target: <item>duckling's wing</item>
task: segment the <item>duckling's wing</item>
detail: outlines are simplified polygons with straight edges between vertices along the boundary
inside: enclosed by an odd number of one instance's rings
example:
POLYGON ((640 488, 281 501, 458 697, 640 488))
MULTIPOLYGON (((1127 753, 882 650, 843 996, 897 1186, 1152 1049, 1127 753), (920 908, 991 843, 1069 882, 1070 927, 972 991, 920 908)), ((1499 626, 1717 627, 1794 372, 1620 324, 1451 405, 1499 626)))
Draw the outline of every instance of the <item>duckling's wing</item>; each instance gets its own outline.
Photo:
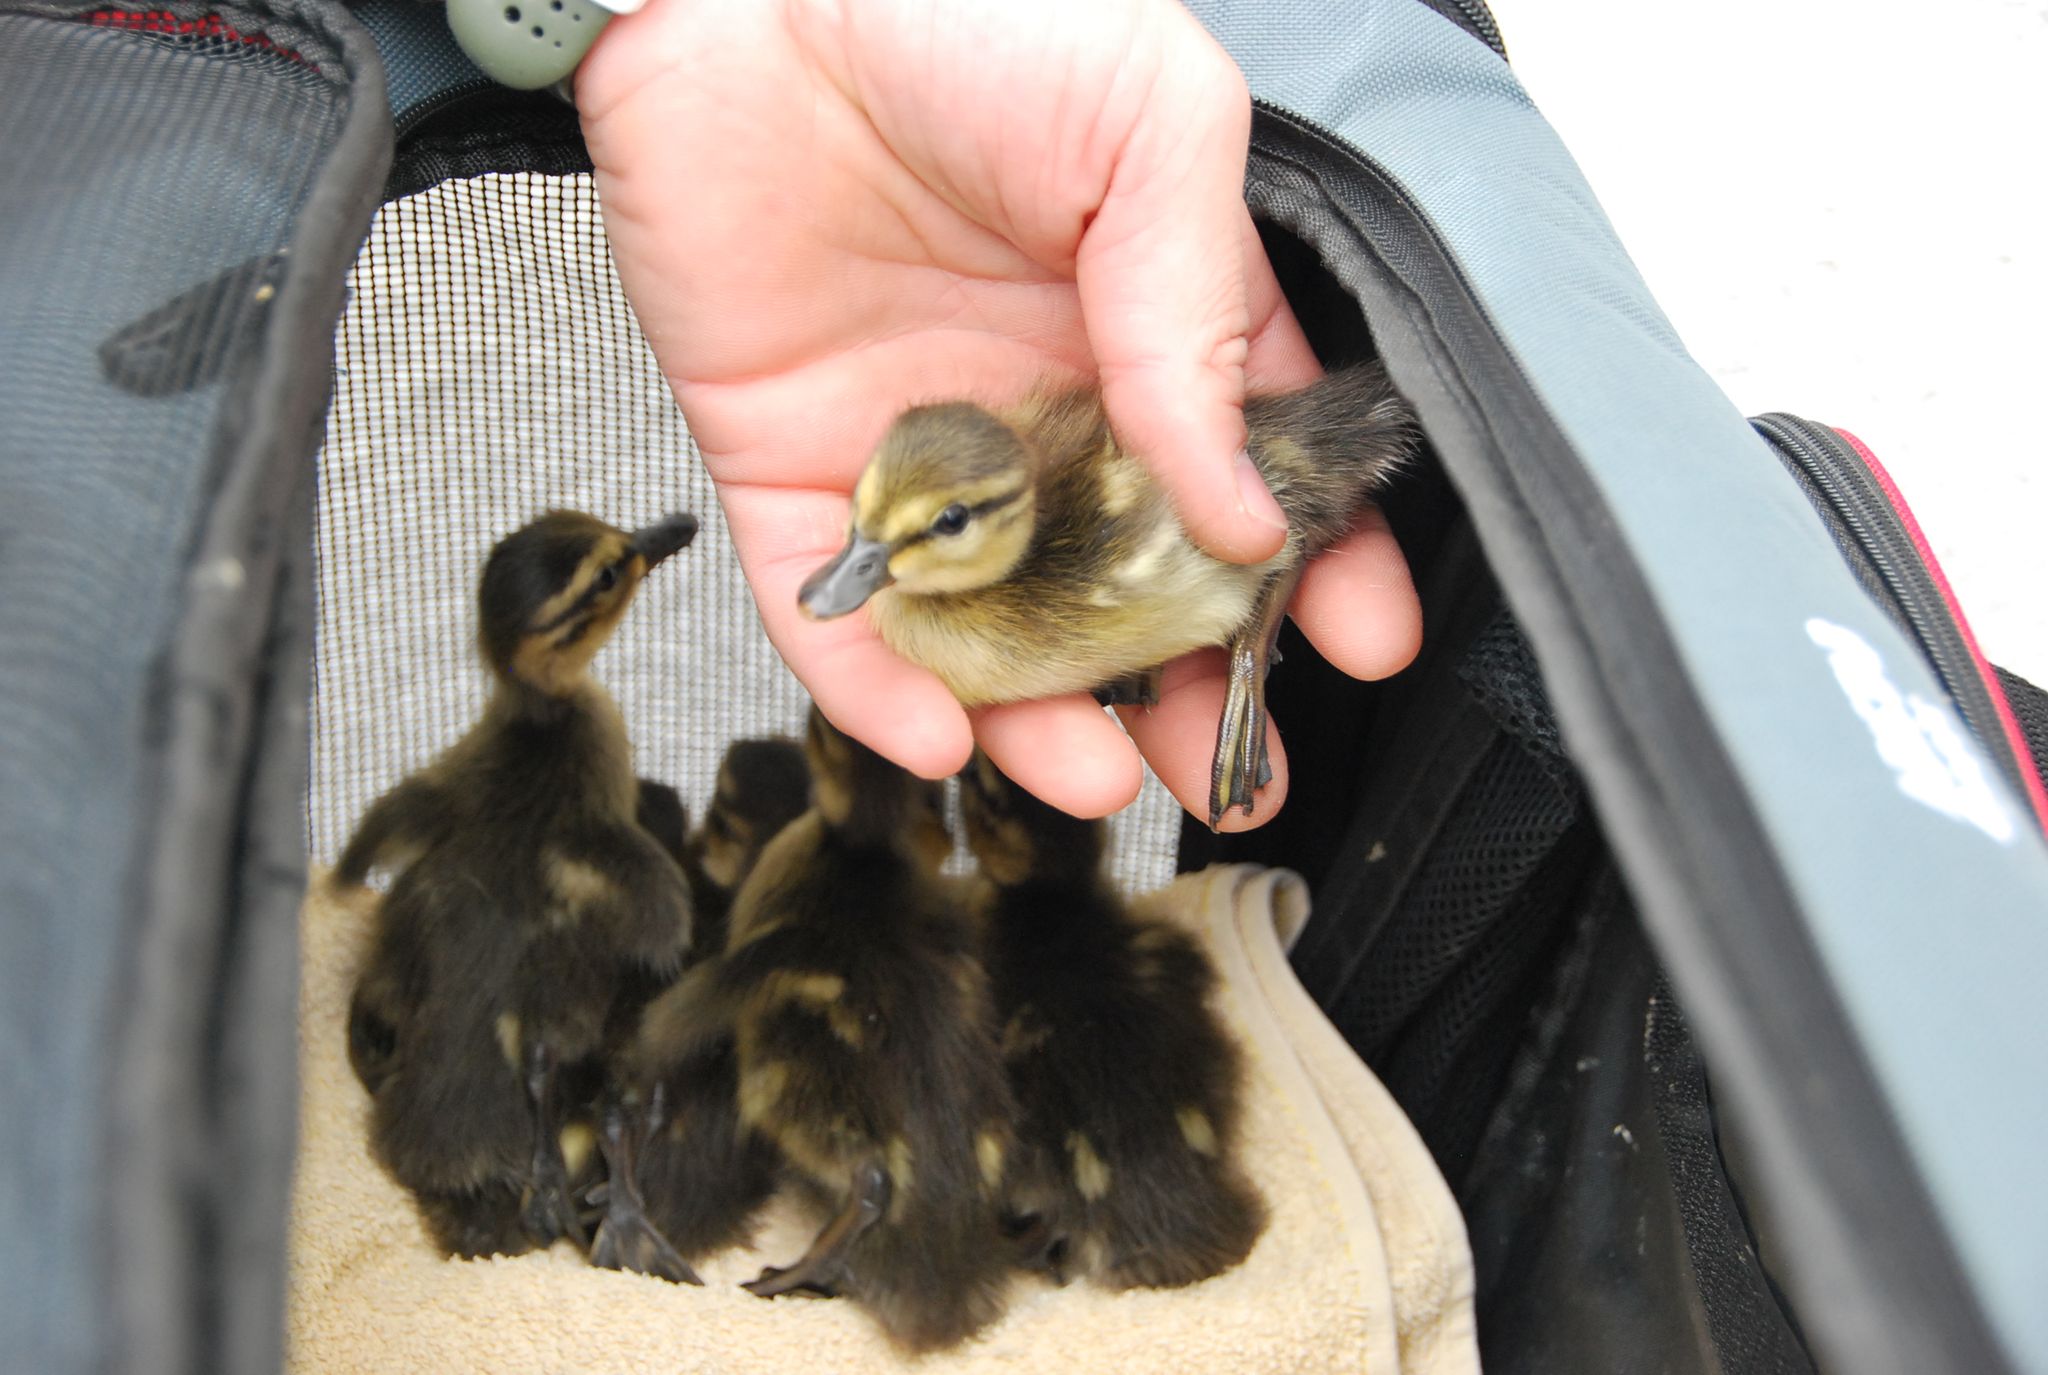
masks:
POLYGON ((408 919, 403 893, 380 904, 371 950, 351 997, 348 1033, 350 1064, 368 1092, 376 1095, 396 1065, 429 991, 430 957, 423 944, 421 923, 408 919))
POLYGON ((421 775, 406 778, 375 801, 364 815, 333 870, 333 882, 346 886, 361 885, 372 868, 390 862, 394 856, 407 850, 425 850, 444 833, 450 800, 445 789, 421 775))
POLYGON ((649 1086, 689 1061, 708 1054, 731 1035, 737 1005, 722 980, 723 968, 717 958, 695 965, 653 999, 645 1009, 621 1072, 633 1082, 649 1086))
MULTIPOLYGON (((505 919, 483 886, 457 867, 430 857, 402 873, 380 908, 378 942, 364 981, 366 1017, 391 1017, 396 1046, 377 1090, 371 1130, 379 1154, 402 1182, 418 1190, 465 1191, 520 1168, 532 1125, 519 1070, 520 1030, 510 999, 522 946, 505 938, 505 919)), ((351 1032, 370 1033, 369 1022, 351 1032)))
POLYGON ((544 858, 544 877, 557 901, 579 913, 579 922, 601 931, 618 957, 666 975, 677 971, 692 942, 692 903, 688 884, 679 866, 654 838, 637 824, 585 826, 557 841, 544 858))

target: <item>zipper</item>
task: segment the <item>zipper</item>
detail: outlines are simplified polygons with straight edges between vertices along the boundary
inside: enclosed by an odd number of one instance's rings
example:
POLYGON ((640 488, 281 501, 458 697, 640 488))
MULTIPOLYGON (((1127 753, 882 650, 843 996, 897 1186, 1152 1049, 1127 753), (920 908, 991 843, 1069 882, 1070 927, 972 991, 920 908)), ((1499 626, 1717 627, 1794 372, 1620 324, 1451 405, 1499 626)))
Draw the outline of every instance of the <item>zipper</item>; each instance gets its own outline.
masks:
POLYGON ((1503 39, 1495 19, 1484 0, 1444 0, 1455 11, 1462 24, 1505 61, 1507 57, 1503 39))
POLYGON ((2040 781, 2032 776, 2030 755, 2023 765, 2008 727, 2010 711, 1988 681, 1989 673, 1962 618, 1892 499, 1856 446, 1837 431, 1791 414, 1776 412, 1754 418, 1751 425, 1767 440, 1824 515, 1865 582, 1918 645, 1966 723, 2020 796, 2039 803, 2040 781))
POLYGON ((400 143, 428 120, 475 95, 491 90, 496 84, 490 78, 479 76, 437 92, 406 110, 402 117, 394 121, 394 143, 400 143))

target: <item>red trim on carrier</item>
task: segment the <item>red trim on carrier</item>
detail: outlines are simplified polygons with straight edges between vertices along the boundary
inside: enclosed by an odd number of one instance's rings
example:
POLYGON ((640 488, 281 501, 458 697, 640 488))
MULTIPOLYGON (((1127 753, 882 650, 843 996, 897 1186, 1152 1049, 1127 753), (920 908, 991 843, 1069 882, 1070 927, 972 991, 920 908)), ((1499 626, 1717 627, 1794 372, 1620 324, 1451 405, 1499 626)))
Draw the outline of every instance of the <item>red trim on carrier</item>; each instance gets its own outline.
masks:
POLYGON ((295 50, 280 46, 263 33, 243 33, 227 23, 217 14, 210 14, 198 19, 186 19, 164 10, 132 11, 102 9, 90 13, 85 19, 94 26, 163 34, 191 38, 213 38, 264 50, 310 67, 315 65, 295 50))
POLYGON ((1934 581, 1970 653, 1976 671, 1990 696, 2026 787, 2028 798, 2044 833, 2048 833, 2048 788, 2035 768, 2029 746, 2008 699, 1977 642, 1959 602, 1924 533, 1894 481, 1872 451, 1852 433, 1837 426, 1834 431, 1849 444, 1871 472, 1912 541, 1923 564, 1934 581))

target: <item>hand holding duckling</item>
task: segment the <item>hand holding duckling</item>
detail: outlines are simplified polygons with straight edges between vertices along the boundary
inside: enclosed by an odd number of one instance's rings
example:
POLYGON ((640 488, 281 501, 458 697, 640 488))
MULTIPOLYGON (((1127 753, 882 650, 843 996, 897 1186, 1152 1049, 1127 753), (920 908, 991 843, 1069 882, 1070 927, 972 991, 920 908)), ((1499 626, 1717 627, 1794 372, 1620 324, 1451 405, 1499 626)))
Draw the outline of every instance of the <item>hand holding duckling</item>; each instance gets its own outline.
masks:
POLYGON ((831 619, 872 603, 872 622, 892 649, 938 674, 961 702, 972 707, 1084 691, 1121 704, 1153 705, 1163 664, 1195 650, 1220 644, 1230 651, 1229 683, 1218 731, 1207 812, 1212 829, 1234 808, 1253 815, 1256 792, 1272 778, 1263 686, 1280 627, 1307 560, 1342 537, 1371 496, 1405 462, 1416 438, 1412 414, 1377 362, 1345 368, 1298 392, 1248 399, 1249 452, 1291 518, 1288 540, 1272 558, 1250 565, 1219 560, 1195 545, 1155 482, 1113 435, 1096 391, 1080 388, 1034 396, 1000 413, 966 400, 914 407, 892 425, 855 489, 849 541, 800 588, 799 607, 813 618, 831 619))
MULTIPOLYGON (((1250 113, 1242 78, 1198 24, 1172 0, 1066 0, 1030 7, 985 0, 848 0, 836 6, 652 6, 612 23, 579 72, 577 91, 620 274, 710 466, 771 639, 820 703, 858 738, 927 778, 958 770, 976 736, 1003 768, 1039 795, 1072 812, 1098 816, 1128 803, 1141 781, 1136 750, 1084 693, 965 712, 935 677, 890 653, 862 618, 808 625, 795 610, 797 586, 842 543, 846 494, 888 424, 908 405, 948 394, 1011 399, 1042 383, 1099 383, 1118 433, 1155 474, 1198 545, 1233 563, 1266 560, 1283 540, 1273 503, 1244 459, 1244 390, 1287 391, 1311 382, 1318 368, 1266 262, 1241 197, 1250 113)), ((1346 538, 1309 566, 1291 608, 1317 648, 1341 669, 1370 678, 1405 665, 1419 641, 1419 603, 1386 524, 1369 511, 1346 538)), ((1158 708, 1129 727, 1158 774, 1190 808, 1202 812, 1225 666, 1214 654, 1172 667, 1158 708)), ((1254 819, 1269 817, 1285 795, 1284 759, 1254 819)))

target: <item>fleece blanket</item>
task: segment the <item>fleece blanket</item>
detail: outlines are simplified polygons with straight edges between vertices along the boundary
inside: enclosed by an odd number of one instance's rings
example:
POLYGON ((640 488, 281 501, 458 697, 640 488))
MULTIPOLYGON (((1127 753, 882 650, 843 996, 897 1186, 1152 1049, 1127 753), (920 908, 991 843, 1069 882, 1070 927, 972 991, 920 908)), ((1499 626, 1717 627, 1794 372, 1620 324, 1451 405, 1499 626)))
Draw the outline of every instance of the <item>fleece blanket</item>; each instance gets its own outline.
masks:
POLYGON ((1007 1316, 966 1345, 912 1361, 898 1354, 859 1307, 835 1300, 755 1299, 736 1284, 803 1251, 809 1229, 773 1204, 753 1248, 708 1259, 703 1289, 593 1269, 567 1244, 519 1258, 448 1261, 429 1244, 408 1194, 375 1163, 367 1147, 368 1100, 346 1062, 347 997, 369 932, 370 894, 335 895, 318 876, 303 911, 301 1135, 291 1219, 288 1368, 306 1375, 551 1375, 555 1372, 853 1375, 915 1366, 927 1372, 1236 1372, 1461 1375, 1478 1370, 1470 1256, 1460 1215, 1438 1171, 1404 1114, 1299 987, 1284 954, 1309 914, 1306 883, 1287 871, 1219 865, 1140 898, 1140 906, 1197 934, 1219 970, 1215 1009, 1245 1049, 1242 1157, 1272 1216, 1249 1259, 1232 1271, 1185 1290, 1116 1293, 1019 1277, 1007 1316))

